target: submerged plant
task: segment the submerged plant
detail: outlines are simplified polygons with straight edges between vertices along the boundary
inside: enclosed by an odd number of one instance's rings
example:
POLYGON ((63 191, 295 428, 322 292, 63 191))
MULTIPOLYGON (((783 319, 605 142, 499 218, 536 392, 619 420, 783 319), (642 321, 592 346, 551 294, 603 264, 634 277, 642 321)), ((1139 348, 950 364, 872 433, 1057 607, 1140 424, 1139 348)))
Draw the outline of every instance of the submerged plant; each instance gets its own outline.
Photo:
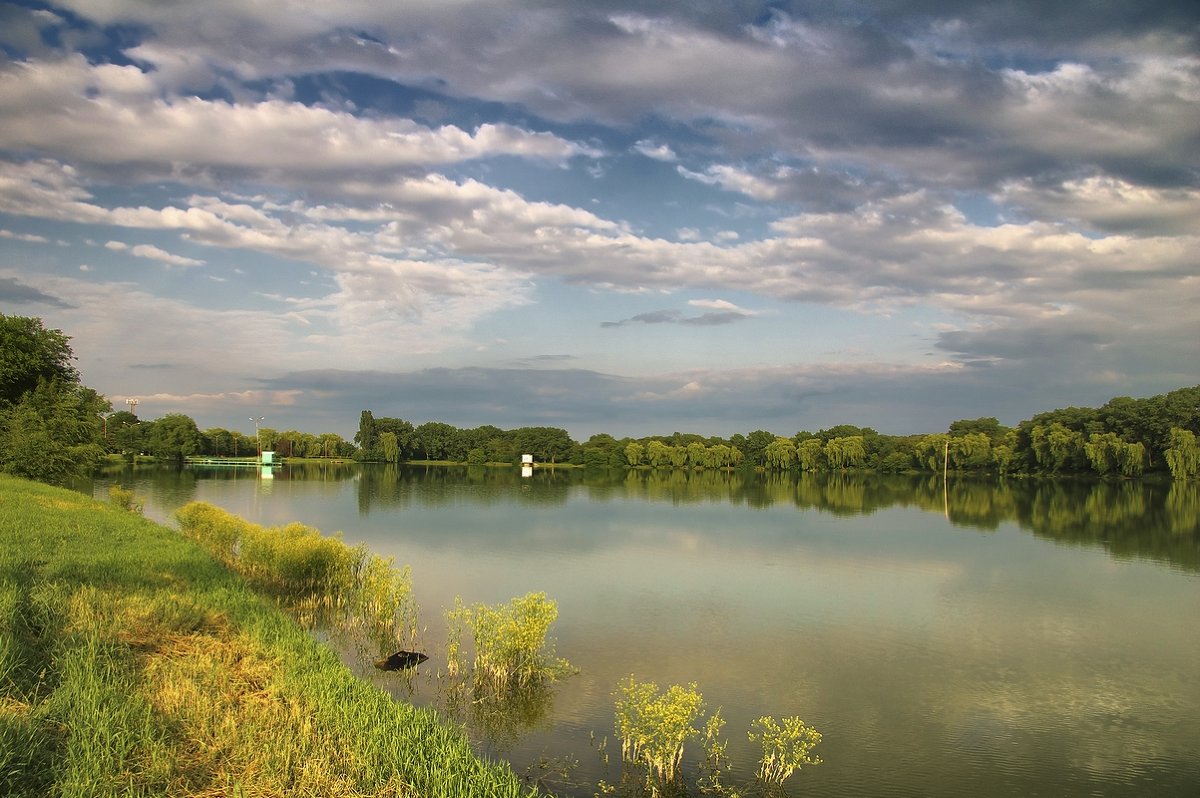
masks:
POLYGON ((752 726, 756 731, 749 732, 749 740, 761 740, 763 752, 759 768, 756 774, 759 779, 768 784, 780 785, 797 770, 806 765, 819 765, 823 761, 811 751, 823 737, 815 728, 808 726, 798 717, 784 717, 781 724, 769 715, 754 720, 752 726))

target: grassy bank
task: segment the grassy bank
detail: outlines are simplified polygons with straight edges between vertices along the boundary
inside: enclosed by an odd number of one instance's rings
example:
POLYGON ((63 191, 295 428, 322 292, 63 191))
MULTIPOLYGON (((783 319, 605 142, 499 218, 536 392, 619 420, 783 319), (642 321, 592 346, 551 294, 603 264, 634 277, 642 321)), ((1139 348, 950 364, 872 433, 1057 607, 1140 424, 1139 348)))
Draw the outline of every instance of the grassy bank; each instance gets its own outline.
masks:
POLYGON ((131 513, 77 494, 0 475, 0 794, 18 796, 221 796, 533 796, 505 765, 480 762, 461 733, 427 711, 397 703, 379 689, 358 680, 333 655, 192 541, 131 513))

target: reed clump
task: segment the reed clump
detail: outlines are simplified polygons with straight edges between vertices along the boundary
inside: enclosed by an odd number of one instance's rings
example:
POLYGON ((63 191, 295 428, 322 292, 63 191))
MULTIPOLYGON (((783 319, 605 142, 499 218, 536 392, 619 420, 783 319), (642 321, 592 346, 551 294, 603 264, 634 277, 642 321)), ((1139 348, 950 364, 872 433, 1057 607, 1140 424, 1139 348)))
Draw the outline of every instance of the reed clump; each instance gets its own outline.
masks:
POLYGON ((749 740, 761 742, 763 752, 756 775, 762 781, 768 784, 780 785, 803 766, 813 766, 821 764, 822 760, 811 751, 821 740, 823 735, 814 728, 807 725, 798 716, 784 717, 781 722, 769 715, 757 719, 752 724, 753 730, 749 732, 749 740))
POLYGON ((109 488, 108 494, 111 503, 115 506, 121 509, 138 514, 142 513, 144 509, 144 501, 135 496, 134 491, 115 484, 109 488))
POLYGON ((477 686, 489 688, 500 694, 514 688, 521 689, 555 680, 571 672, 570 663, 555 656, 552 642, 548 637, 549 628, 558 617, 557 604, 543 592, 534 592, 511 600, 508 604, 488 605, 482 603, 467 607, 457 598, 454 609, 447 612, 449 673, 455 674, 461 671, 461 638, 464 627, 471 630, 474 646, 473 677, 477 686))
MULTIPOLYGON (((640 682, 632 675, 618 685, 615 695, 615 730, 621 742, 622 761, 634 767, 632 784, 630 773, 622 771, 623 784, 637 792, 648 792, 652 795, 687 795, 687 787, 683 784, 682 769, 685 747, 689 741, 699 738, 705 756, 698 766, 700 791, 707 794, 734 797, 744 793, 722 782, 732 767, 727 755, 728 743, 720 737, 725 724, 719 708, 705 718, 705 702, 695 683, 685 686, 673 685, 662 691, 654 682, 640 682)), ((754 720, 748 735, 750 741, 760 741, 762 749, 753 787, 747 786, 747 790, 777 792, 791 775, 802 767, 822 764, 812 749, 823 739, 819 731, 793 716, 778 721, 771 715, 754 720)), ((603 791, 615 792, 617 788, 601 783, 603 791)))
POLYGON ((618 686, 616 709, 616 732, 622 744, 622 757, 625 761, 645 766, 653 781, 669 785, 679 777, 686 742, 700 735, 696 724, 704 713, 705 705, 695 683, 685 686, 673 685, 662 692, 654 682, 638 682, 632 675, 618 686))
POLYGON ((257 588, 280 598, 308 622, 327 621, 363 632, 381 653, 412 642, 416 634, 418 609, 413 594, 410 569, 396 569, 393 559, 379 557, 361 546, 349 547, 337 536, 324 536, 317 530, 296 522, 278 527, 262 527, 206 503, 192 502, 176 511, 180 531, 244 577, 257 588))

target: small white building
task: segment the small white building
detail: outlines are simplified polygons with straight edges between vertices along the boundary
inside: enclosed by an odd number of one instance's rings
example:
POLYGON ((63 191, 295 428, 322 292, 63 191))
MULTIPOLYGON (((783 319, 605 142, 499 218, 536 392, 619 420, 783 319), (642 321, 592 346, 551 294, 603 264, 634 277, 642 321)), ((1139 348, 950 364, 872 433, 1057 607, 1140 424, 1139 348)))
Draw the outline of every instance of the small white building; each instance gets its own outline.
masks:
POLYGON ((521 463, 524 467, 525 465, 532 466, 534 462, 533 455, 529 454, 523 454, 521 458, 521 463))

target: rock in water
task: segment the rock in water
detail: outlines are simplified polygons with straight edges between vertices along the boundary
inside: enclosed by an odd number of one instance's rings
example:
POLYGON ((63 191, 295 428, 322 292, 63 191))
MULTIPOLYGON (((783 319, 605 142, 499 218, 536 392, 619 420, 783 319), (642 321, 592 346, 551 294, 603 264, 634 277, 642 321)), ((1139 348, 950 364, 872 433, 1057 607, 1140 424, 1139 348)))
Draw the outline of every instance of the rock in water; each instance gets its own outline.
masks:
POLYGON ((418 652, 405 651, 401 650, 383 659, 378 660, 374 663, 376 668, 385 671, 393 671, 415 667, 429 658, 425 654, 418 652))

